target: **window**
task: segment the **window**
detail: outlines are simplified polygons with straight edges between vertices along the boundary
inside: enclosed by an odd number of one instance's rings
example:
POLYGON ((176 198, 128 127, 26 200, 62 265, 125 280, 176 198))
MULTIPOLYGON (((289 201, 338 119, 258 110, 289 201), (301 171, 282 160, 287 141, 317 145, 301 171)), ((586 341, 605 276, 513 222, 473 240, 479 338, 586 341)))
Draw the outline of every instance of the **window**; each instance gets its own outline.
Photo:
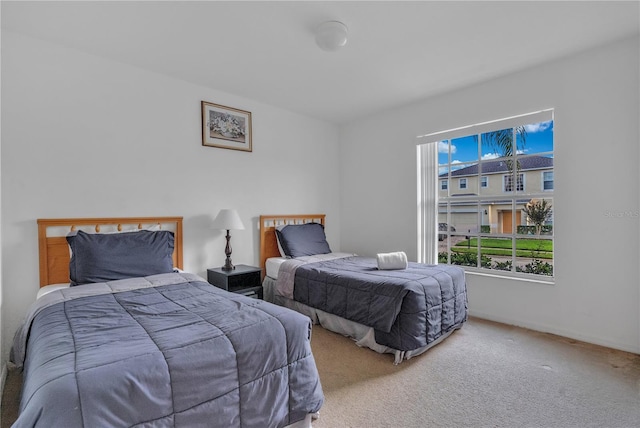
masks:
MULTIPOLYGON (((504 180, 504 192, 514 192, 513 173, 511 173, 503 176, 504 180)), ((516 191, 524 191, 524 174, 520 173, 521 174, 517 174, 517 186, 516 191)))
POLYGON ((441 184, 440 189, 443 190, 447 190, 448 188, 448 180, 441 180, 440 183, 441 184))
POLYGON ((419 262, 458 264, 471 271, 491 272, 496 275, 515 276, 549 281, 553 278, 554 248, 553 206, 554 170, 553 109, 480 124, 418 137, 418 158, 419 262), (458 177, 459 189, 434 185, 435 181, 446 182, 458 177), (438 224, 446 224, 445 228, 439 228, 438 224))
POLYGON ((554 188, 554 175, 553 171, 544 171, 542 174, 542 179, 543 185, 542 190, 547 191, 552 191, 554 188))

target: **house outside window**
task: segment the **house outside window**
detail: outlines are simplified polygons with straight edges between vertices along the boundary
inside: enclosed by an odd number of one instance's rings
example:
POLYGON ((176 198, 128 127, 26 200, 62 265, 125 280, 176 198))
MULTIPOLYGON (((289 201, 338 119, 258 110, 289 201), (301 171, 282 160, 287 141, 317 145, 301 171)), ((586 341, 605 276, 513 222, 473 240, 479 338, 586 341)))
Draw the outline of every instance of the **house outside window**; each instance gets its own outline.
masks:
POLYGON ((467 179, 465 178, 460 178, 459 181, 459 189, 466 189, 467 187, 467 179))
POLYGON ((553 173, 554 169, 553 110, 546 111, 446 131, 421 137, 431 139, 433 148, 437 155, 423 157, 419 167, 421 182, 429 189, 428 180, 449 180, 459 177, 460 189, 439 187, 438 194, 431 198, 419 197, 419 219, 427 219, 419 241, 419 255, 429 253, 431 239, 445 238, 437 243, 437 262, 464 265, 466 270, 488 272, 501 276, 514 276, 552 281, 554 260, 553 243, 554 230, 553 219, 553 173), (435 210, 435 224, 447 223, 448 229, 430 232, 431 219, 427 215, 429 210, 435 210))

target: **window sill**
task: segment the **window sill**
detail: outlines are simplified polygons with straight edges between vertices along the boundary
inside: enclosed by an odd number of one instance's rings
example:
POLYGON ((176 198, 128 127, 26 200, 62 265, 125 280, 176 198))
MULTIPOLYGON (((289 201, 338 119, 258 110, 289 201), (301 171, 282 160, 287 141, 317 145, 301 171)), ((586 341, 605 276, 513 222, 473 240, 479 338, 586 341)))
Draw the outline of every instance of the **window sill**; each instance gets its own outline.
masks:
POLYGON ((550 279, 535 278, 528 276, 513 274, 506 273, 498 274, 482 271, 467 267, 464 267, 466 273, 475 276, 482 276, 506 280, 510 280, 547 285, 555 286, 555 280, 552 276, 550 279))

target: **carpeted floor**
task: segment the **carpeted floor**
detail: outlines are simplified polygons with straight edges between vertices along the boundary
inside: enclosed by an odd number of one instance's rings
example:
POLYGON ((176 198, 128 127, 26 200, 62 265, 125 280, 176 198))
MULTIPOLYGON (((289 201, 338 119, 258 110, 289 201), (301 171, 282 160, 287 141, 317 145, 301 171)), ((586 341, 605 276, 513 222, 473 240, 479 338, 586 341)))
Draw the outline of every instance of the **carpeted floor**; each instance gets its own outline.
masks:
POLYGON ((313 331, 312 345, 325 394, 325 403, 313 428, 382 427, 503 427, 507 428, 528 427, 640 427, 640 356, 528 330, 472 318, 463 328, 426 353, 394 367, 392 355, 379 355, 367 349, 357 348, 351 340, 317 327, 313 331))
POLYGON ((9 369, 3 390, 0 411, 0 428, 9 428, 17 418, 18 414, 22 381, 22 376, 21 372, 14 368, 15 369, 9 369))
MULTIPOLYGON (((315 326, 313 331, 312 346, 325 394, 325 403, 313 428, 361 428, 465 427, 546 428, 591 427, 624 428, 640 427, 640 355, 617 351, 568 339, 472 318, 463 328, 426 353, 394 367, 392 355, 383 355, 358 347, 349 339, 315 326)), ((1 428, 8 428, 16 417, 21 380, 18 372, 10 371, 5 386, 2 402, 1 428)))

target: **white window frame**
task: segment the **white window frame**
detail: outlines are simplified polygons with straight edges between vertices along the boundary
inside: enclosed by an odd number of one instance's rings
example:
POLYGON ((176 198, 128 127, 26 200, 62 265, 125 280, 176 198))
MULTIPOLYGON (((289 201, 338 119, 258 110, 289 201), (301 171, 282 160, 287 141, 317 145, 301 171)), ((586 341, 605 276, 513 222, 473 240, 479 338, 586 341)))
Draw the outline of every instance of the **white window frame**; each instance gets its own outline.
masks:
POLYGON ((448 180, 440 180, 440 190, 444 190, 442 191, 448 190, 448 180))
POLYGON ((484 175, 480 177, 480 188, 488 188, 488 183, 489 177, 486 175, 484 175))
POLYGON ((460 190, 464 190, 468 189, 468 183, 467 178, 459 178, 458 181, 459 188, 460 190), (464 186, 463 184, 464 182, 464 186))
MULTIPOLYGON (((464 127, 417 136, 418 191, 418 262, 434 264, 438 262, 438 211, 440 207, 437 182, 440 178, 438 160, 438 143, 444 141, 475 134, 479 135, 488 132, 554 120, 553 108, 532 113, 464 127)), ((515 245, 513 245, 512 258, 514 265, 511 271, 464 266, 468 272, 499 277, 507 277, 541 283, 554 284, 554 276, 530 274, 516 271, 515 266, 516 254, 515 245)), ((518 198, 553 198, 553 190, 536 193, 526 193, 526 175, 522 176, 523 191, 510 192, 498 198, 494 196, 496 204, 506 198, 512 200, 512 213, 515 219, 518 198)), ((491 197, 480 195, 459 196, 456 201, 468 200, 482 206, 483 202, 491 201, 491 197)), ((444 197, 447 208, 447 223, 450 224, 452 200, 450 196, 444 197)), ((514 241, 519 236, 514 222, 512 234, 496 234, 500 237, 511 237, 514 241)), ((483 210, 478 210, 478 224, 482 225, 483 210)), ((449 240, 447 240, 447 259, 451 253, 449 240)), ((449 180, 451 177, 451 154, 449 154, 449 180)), ((514 150, 514 159, 517 163, 519 154, 514 150)), ((479 237, 484 233, 478 231, 474 233, 479 237)), ((553 158, 553 152, 547 152, 540 155, 550 154, 553 158)), ((480 251, 478 251, 478 264, 480 264, 480 251)))

